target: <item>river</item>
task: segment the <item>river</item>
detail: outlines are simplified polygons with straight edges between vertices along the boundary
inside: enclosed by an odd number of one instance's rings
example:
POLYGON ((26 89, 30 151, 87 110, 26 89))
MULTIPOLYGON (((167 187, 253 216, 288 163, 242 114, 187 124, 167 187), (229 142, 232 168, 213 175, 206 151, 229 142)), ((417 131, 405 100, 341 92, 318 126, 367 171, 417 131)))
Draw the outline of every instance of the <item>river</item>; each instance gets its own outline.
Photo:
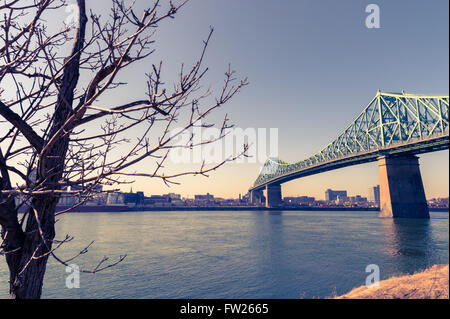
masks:
MULTIPOLYGON (((72 261, 83 269, 93 269, 105 255, 113 263, 120 255, 127 254, 125 260, 116 266, 95 274, 80 273, 80 288, 66 288, 66 278, 71 275, 64 266, 51 259, 48 264, 42 298, 322 298, 345 293, 358 286, 364 285, 367 277, 366 266, 374 264, 379 267, 381 280, 395 275, 416 272, 436 263, 448 263, 449 241, 449 213, 431 212, 431 220, 389 219, 378 218, 376 212, 352 211, 187 211, 153 212, 88 213, 72 213, 57 217, 57 239, 63 239, 67 233, 75 238, 54 252, 61 258, 70 258, 91 242, 95 241, 87 253, 72 261)), ((8 298, 8 273, 3 255, 0 259, 0 298, 8 298)))

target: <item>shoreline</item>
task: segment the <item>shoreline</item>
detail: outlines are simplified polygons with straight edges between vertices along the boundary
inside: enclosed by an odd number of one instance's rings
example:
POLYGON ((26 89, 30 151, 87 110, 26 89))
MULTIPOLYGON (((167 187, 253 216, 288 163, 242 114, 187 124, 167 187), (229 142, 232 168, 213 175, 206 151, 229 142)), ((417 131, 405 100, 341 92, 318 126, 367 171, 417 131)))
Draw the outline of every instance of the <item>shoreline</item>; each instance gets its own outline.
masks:
POLYGON ((358 287, 343 295, 334 297, 334 299, 449 299, 449 264, 438 264, 416 273, 409 275, 395 276, 385 280, 381 280, 378 287, 370 288, 363 286, 358 287))
MULTIPOLYGON (((126 212, 149 211, 358 211, 379 212, 379 208, 375 207, 308 207, 310 206, 302 207, 285 207, 273 208, 249 206, 236 206, 232 207, 226 206, 196 207, 192 206, 186 207, 136 207, 116 206, 110 205, 112 206, 80 206, 68 211, 74 213, 105 212, 126 212)), ((449 213, 449 208, 430 208, 429 212, 440 212, 449 213)), ((68 207, 62 206, 57 206, 57 211, 63 211, 69 208, 68 207)))

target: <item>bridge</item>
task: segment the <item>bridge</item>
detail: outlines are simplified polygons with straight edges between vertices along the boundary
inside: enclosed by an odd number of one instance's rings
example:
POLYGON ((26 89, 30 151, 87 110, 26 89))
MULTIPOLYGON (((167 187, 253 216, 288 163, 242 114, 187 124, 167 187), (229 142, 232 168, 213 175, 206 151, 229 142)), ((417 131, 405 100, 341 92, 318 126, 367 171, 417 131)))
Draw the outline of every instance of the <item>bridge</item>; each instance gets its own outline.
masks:
POLYGON ((358 116, 338 137, 317 153, 304 160, 294 163, 288 163, 274 157, 267 160, 254 184, 249 190, 252 203, 260 204, 264 198, 262 190, 266 190, 265 203, 267 207, 276 207, 282 205, 281 184, 299 178, 353 165, 378 161, 380 181, 380 217, 391 217, 430 218, 418 162, 418 154, 449 149, 449 96, 432 96, 403 93, 389 93, 378 91, 376 95, 358 116))

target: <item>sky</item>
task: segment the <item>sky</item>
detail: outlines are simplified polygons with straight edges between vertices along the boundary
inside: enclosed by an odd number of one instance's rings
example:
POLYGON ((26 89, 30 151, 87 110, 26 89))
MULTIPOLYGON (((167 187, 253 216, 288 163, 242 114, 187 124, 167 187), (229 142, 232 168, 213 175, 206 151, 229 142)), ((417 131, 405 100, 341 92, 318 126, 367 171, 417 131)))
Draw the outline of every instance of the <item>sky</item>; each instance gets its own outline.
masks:
MULTIPOLYGON (((409 0, 389 1, 317 1, 193 0, 171 24, 161 26, 159 55, 167 60, 181 62, 194 57, 210 25, 216 28, 206 61, 212 72, 211 81, 214 85, 215 75, 221 76, 228 63, 243 76, 247 76, 250 84, 225 107, 235 126, 243 128, 278 128, 279 146, 279 158, 289 162, 295 162, 314 154, 340 134, 363 109, 379 89, 390 92, 406 91, 412 93, 448 95, 449 80, 448 1, 413 1, 409 0), (380 6, 380 29, 366 29, 365 22, 367 15, 365 8, 371 2, 380 6)), ((233 164, 220 169, 208 178, 196 177, 183 179, 181 185, 167 189, 159 182, 145 182, 139 187, 149 193, 174 192, 190 195, 209 192, 222 197, 237 197, 239 193, 245 193, 259 174, 260 164, 233 164)), ((283 196, 307 195, 323 199, 326 188, 349 190, 349 194, 367 196, 368 188, 378 183, 378 163, 369 163, 324 173, 283 184, 283 196)), ((447 197, 449 192, 448 151, 420 155, 421 170, 427 197, 447 197)))
MULTIPOLYGON (((339 135, 374 97, 378 89, 389 92, 405 91, 411 93, 448 95, 449 81, 449 4, 447 0, 420 1, 412 0, 382 1, 366 0, 281 0, 275 1, 241 0, 190 0, 174 19, 160 24, 156 33, 155 52, 147 63, 130 69, 122 76, 133 79, 126 92, 127 96, 141 96, 143 92, 143 69, 163 60, 167 82, 176 76, 181 63, 192 63, 197 58, 210 27, 215 27, 205 62, 210 69, 204 83, 218 90, 223 83, 223 76, 230 62, 238 77, 248 77, 249 85, 211 118, 219 122, 226 113, 236 127, 243 129, 278 129, 278 157, 287 162, 295 162, 306 158, 320 150, 339 135), (380 29, 368 29, 364 23, 368 14, 364 11, 370 3, 376 3, 380 9, 380 29)), ((229 163, 206 178, 201 176, 179 178, 180 185, 168 187, 159 180, 139 179, 132 185, 133 191, 142 190, 147 195, 173 192, 191 197, 195 194, 211 193, 219 197, 231 198, 246 193, 258 175, 262 163, 229 163)), ((326 188, 346 189, 350 195, 368 195, 368 188, 378 184, 378 163, 370 163, 341 169, 296 180, 282 185, 283 196, 305 195, 323 199, 326 188)), ((422 177, 427 198, 449 196, 449 150, 420 155, 422 177)), ((107 10, 111 1, 102 0, 88 3, 93 10, 107 10)), ((193 166, 170 162, 166 165, 187 170, 193 166)), ((137 10, 149 2, 137 0, 137 10)), ((144 163, 137 170, 147 170, 144 163)), ((130 185, 123 189, 129 191, 130 185)))

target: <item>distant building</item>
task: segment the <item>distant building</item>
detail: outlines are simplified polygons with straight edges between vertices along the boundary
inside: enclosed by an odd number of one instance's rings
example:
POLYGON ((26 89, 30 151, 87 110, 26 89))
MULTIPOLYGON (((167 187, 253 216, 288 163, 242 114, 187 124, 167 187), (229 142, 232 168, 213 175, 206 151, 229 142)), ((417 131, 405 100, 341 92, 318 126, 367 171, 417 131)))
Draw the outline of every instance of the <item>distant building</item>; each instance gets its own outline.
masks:
POLYGON ((381 186, 377 185, 376 186, 369 188, 369 195, 368 200, 373 203, 376 203, 379 207, 380 203, 380 187, 381 186))
POLYGON ((334 201, 338 199, 338 197, 345 198, 347 197, 347 191, 343 190, 342 191, 338 190, 337 191, 329 189, 328 188, 325 192, 325 200, 328 201, 334 201))
POLYGON ((170 202, 170 197, 166 195, 152 195, 149 197, 145 197, 144 202, 145 205, 156 206, 168 206, 168 205, 170 202))
MULTIPOLYGON (((71 194, 66 193, 62 193, 60 196, 58 203, 58 205, 70 206, 75 204, 76 202, 76 197, 71 194)), ((64 186, 63 191, 67 191, 69 187, 65 187, 64 186)))
POLYGON ((131 190, 130 193, 125 193, 123 194, 124 198, 124 204, 126 204, 130 206, 139 205, 143 205, 144 203, 144 194, 143 192, 139 192, 133 193, 131 190))
POLYGON ((109 205, 123 205, 124 203, 124 194, 122 193, 112 192, 107 194, 106 204, 109 205))
POLYGON ((250 193, 246 193, 248 194, 245 194, 242 196, 241 203, 246 204, 252 204, 250 200, 251 199, 250 197, 250 193))
POLYGON ((181 196, 180 194, 171 193, 167 194, 161 195, 167 197, 171 200, 173 201, 174 200, 181 200, 181 196))
POLYGON ((196 195, 194 196, 195 200, 214 200, 214 196, 208 193, 205 195, 196 195))
POLYGON ((70 186, 70 193, 68 187, 64 188, 63 187, 63 191, 67 191, 67 193, 62 193, 59 198, 58 205, 68 206, 72 206, 83 202, 83 205, 88 205, 92 206, 105 204, 107 200, 107 196, 103 193, 103 189, 102 185, 97 184, 97 185, 90 184, 82 185, 75 184, 70 186))
POLYGON ((284 203, 288 205, 307 206, 312 206, 315 202, 315 198, 313 197, 304 196, 300 196, 298 197, 284 197, 283 199, 284 203))
POLYGON ((433 198, 428 200, 428 206, 432 208, 449 208, 449 199, 448 197, 446 198, 433 198))
MULTIPOLYGON (((211 194, 207 193, 206 195, 195 195, 194 198, 193 204, 197 206, 211 206, 215 205, 215 200, 214 196, 211 194)), ((216 199, 216 200, 220 200, 221 199, 216 199)))
POLYGON ((169 193, 170 194, 165 194, 162 196, 168 198, 168 202, 173 206, 185 206, 185 202, 183 200, 182 202, 181 194, 169 193))
POLYGON ((336 200, 334 200, 338 203, 336 204, 342 205, 346 203, 349 203, 350 202, 350 198, 345 195, 346 196, 342 195, 337 195, 336 200))
POLYGON ((357 196, 353 196, 349 198, 349 202, 353 204, 366 204, 368 201, 366 197, 363 197, 359 195, 355 195, 357 196))

